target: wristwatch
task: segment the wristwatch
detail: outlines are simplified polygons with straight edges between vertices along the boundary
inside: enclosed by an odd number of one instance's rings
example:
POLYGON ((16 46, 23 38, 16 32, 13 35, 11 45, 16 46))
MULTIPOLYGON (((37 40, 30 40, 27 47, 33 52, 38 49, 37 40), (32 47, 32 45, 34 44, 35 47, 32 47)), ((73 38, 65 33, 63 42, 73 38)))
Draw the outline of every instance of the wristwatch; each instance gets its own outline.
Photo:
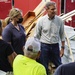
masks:
POLYGON ((63 49, 66 47, 62 46, 60 47, 63 49))

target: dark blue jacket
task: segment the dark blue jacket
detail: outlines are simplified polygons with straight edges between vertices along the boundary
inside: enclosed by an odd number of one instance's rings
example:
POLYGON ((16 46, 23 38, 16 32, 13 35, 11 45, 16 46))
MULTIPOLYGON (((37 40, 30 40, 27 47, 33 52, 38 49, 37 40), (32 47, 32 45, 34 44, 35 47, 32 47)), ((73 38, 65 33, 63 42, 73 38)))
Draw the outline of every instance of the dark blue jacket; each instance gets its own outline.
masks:
POLYGON ((54 74, 55 75, 75 75, 75 62, 72 63, 61 65, 57 68, 54 74))

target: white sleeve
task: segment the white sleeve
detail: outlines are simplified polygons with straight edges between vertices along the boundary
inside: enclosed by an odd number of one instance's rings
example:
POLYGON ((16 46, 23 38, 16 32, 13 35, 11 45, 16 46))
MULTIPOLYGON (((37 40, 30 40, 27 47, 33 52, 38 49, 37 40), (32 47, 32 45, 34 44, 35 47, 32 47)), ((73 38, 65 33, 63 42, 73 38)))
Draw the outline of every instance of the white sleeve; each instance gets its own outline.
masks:
POLYGON ((39 39, 40 41, 41 33, 41 28, 42 30, 41 24, 42 24, 40 19, 39 19, 36 25, 34 36, 35 37, 39 39))

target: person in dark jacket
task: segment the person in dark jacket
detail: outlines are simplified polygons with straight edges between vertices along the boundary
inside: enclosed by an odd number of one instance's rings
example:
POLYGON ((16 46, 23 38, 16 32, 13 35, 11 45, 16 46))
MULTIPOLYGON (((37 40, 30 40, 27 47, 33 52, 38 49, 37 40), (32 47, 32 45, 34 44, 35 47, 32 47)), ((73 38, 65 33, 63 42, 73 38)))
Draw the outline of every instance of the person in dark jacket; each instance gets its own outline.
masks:
MULTIPOLYGON (((8 72, 13 71, 12 64, 13 64, 14 56, 14 51, 12 47, 9 43, 6 42, 1 39, 0 40, 0 70, 5 71, 3 72, 8 72)), ((0 19, 0 35, 1 37, 2 27, 2 23, 0 19)))
POLYGON ((55 75, 75 75, 75 62, 71 63, 65 64, 59 66, 56 70, 54 74, 55 75))

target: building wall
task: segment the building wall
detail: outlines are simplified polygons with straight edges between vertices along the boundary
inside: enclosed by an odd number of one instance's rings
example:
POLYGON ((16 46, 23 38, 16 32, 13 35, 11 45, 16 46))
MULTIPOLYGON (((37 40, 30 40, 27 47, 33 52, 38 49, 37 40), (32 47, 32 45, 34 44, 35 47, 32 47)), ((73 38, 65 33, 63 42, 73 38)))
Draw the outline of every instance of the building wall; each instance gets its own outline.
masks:
MULTIPOLYGON (((15 7, 21 8, 19 9, 23 10, 23 14, 25 14, 29 11, 33 11, 36 7, 37 5, 38 7, 38 4, 43 0, 21 0, 17 1, 19 0, 14 0, 15 5, 14 3, 15 7)), ((52 0, 50 1, 55 1, 57 6, 57 13, 58 15, 61 14, 61 0, 52 0)), ((47 1, 49 0, 45 0, 43 1, 47 1)))
POLYGON ((21 9, 23 11, 23 15, 24 15, 29 11, 33 11, 34 10, 37 5, 38 7, 38 4, 42 1, 40 0, 14 0, 14 6, 21 9))
MULTIPOLYGON (((23 15, 24 15, 29 11, 33 11, 38 5, 42 0, 14 0, 14 7, 19 8, 23 11, 23 15)), ((12 8, 12 2, 11 1, 13 0, 0 0, 0 19, 3 19, 7 17, 10 9, 12 8)), ((57 5, 57 14, 59 15, 61 13, 60 9, 61 11, 60 6, 61 6, 60 1, 62 0, 53 0, 51 1, 55 1, 57 5)), ((50 1, 48 0, 43 0, 46 1, 50 1)))
POLYGON ((0 19, 3 19, 7 17, 9 13, 9 11, 12 7, 11 2, 11 0, 0 0, 0 19))

